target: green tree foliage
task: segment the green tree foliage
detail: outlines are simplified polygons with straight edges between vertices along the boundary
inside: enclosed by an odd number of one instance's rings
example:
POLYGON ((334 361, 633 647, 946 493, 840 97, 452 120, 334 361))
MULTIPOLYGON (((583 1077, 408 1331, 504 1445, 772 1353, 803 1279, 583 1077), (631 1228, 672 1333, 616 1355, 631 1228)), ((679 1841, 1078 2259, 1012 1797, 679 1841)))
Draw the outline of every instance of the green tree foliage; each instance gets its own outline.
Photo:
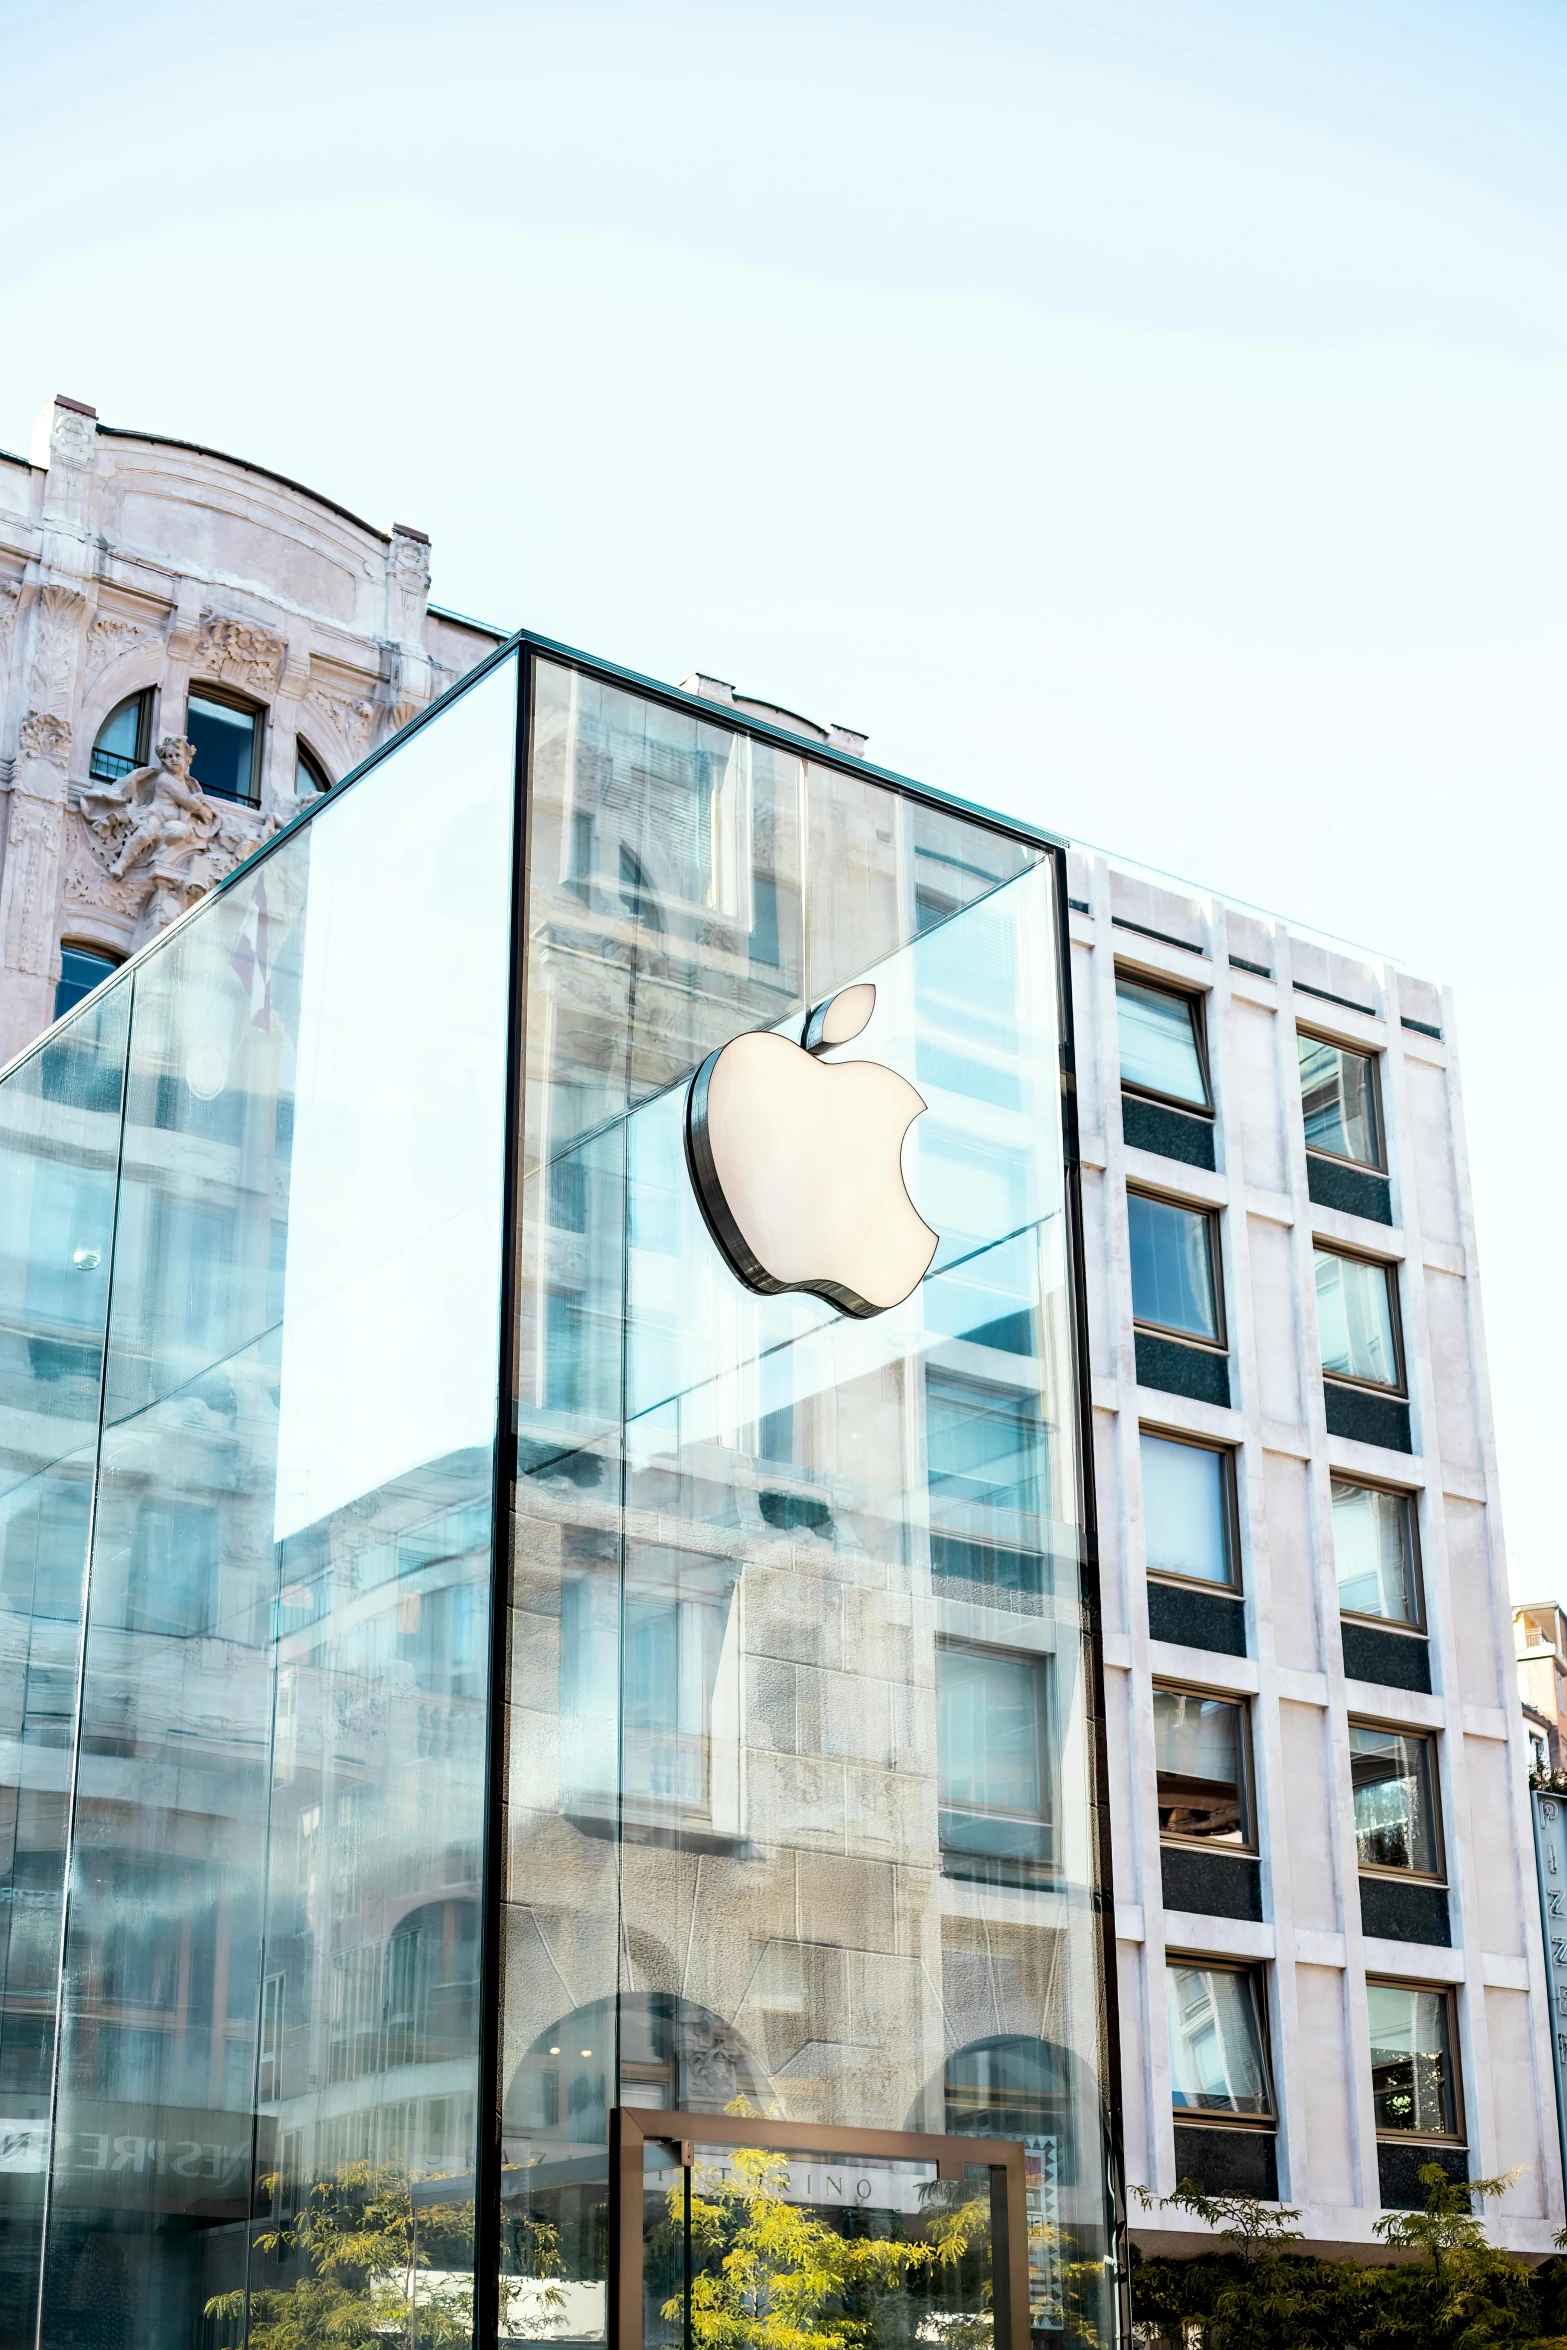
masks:
POLYGON ((1132 2291, 1134 2322, 1139 2332, 1171 2338, 1186 2350, 1494 2350, 1560 2350, 1567 2345, 1567 2285, 1560 2260, 1535 2269, 1488 2242, 1474 2204, 1506 2193, 1509 2178, 1456 2183, 1434 2162, 1419 2172, 1427 2196, 1423 2211, 1383 2215, 1374 2231, 1399 2259, 1378 2265, 1315 2259, 1299 2249, 1298 2213, 1244 2196, 1208 2195, 1186 2180, 1159 2206, 1188 2213, 1212 2231, 1216 2247, 1185 2260, 1134 2256, 1132 2291))
MULTIPOLYGON (((305 2269, 291 2281, 223 2294, 207 2302, 206 2315, 235 2323, 233 2350, 318 2350, 467 2350, 472 2336, 473 2203, 415 2202, 411 2181, 400 2167, 351 2162, 313 2185, 302 2211, 255 2237, 256 2250, 305 2269)), ((262 2194, 275 2201, 280 2183, 275 2177, 261 2180, 262 2194)))

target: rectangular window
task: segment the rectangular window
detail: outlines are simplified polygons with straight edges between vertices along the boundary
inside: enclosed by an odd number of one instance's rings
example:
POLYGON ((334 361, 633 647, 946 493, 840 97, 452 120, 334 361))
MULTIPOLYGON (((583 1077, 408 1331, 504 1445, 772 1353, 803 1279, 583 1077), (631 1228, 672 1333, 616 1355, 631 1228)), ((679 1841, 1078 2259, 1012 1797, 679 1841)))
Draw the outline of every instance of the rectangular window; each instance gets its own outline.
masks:
POLYGON ((1234 1458, 1226 1451, 1141 1431, 1140 1448, 1146 1570, 1153 1575, 1227 1586, 1237 1583, 1232 1484, 1234 1458))
POLYGON ((1156 1686, 1152 1689, 1159 1826, 1161 1838, 1245 1851, 1253 1849, 1245 1702, 1194 1691, 1156 1686))
POLYGON ((192 773, 206 795, 255 805, 260 795, 260 755, 264 715, 256 709, 193 691, 188 698, 185 732, 195 749, 192 773))
POLYGON ((1007 1874, 1042 1872, 1052 1860, 1052 1800, 1045 1658, 945 1642, 938 1649, 940 1812, 940 1840, 945 1855, 1005 1864, 1007 1874))
POLYGON ((1160 988, 1125 974, 1117 974, 1116 989, 1121 1083, 1129 1089, 1200 1110, 1211 1109, 1199 1003, 1188 994, 1160 988))
POLYGON ((1141 1325, 1216 1345, 1222 1344, 1222 1326, 1216 1270, 1214 1219, 1207 1211, 1189 1208, 1143 1193, 1127 1192, 1134 1319, 1141 1325))
POLYGON ((1039 1475, 1045 1458, 1037 1395, 976 1382, 930 1368, 926 1380, 927 1473, 933 1521, 961 1526, 973 1509, 1031 1517, 1040 1510, 1039 1475))
POLYGON ((1319 1246, 1314 1250, 1320 1350, 1325 1375, 1403 1393, 1403 1375, 1392 1266, 1346 1255, 1319 1246))
POLYGON ((1371 2070, 1376 2128, 1379 2135, 1451 2139, 1459 2135, 1450 1994, 1446 1991, 1388 1982, 1367 1981, 1371 2070))
POLYGON ((1343 1612, 1418 1627, 1421 1619, 1417 1549, 1412 1496, 1335 1477, 1331 1481, 1333 1539, 1340 1606, 1343 1612))
POLYGON ((1394 1871, 1436 1878, 1440 1873, 1432 1741, 1418 1734, 1354 1722, 1348 1725, 1358 1865, 1363 1870, 1394 1871))
POLYGON ((1252 2120, 1271 2120, 1274 2111, 1268 2065, 1260 1983, 1254 1970, 1193 1959, 1171 1957, 1166 1968, 1172 2099, 1177 2115, 1252 2120))
POLYGON ((1374 1058, 1303 1033, 1297 1039, 1306 1148, 1381 1171, 1386 1167, 1382 1150, 1374 1058))

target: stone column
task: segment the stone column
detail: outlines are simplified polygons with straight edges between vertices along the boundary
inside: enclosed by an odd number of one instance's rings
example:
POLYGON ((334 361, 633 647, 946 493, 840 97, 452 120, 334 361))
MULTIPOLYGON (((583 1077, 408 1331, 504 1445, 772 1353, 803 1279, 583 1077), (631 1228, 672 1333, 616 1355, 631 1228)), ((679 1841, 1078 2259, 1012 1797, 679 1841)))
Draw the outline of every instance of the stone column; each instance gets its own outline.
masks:
POLYGON ((386 586, 386 649, 390 656, 381 691, 387 703, 386 730, 394 733, 427 706, 433 695, 434 677, 426 642, 430 573, 428 536, 410 526, 395 523, 387 557, 386 586))

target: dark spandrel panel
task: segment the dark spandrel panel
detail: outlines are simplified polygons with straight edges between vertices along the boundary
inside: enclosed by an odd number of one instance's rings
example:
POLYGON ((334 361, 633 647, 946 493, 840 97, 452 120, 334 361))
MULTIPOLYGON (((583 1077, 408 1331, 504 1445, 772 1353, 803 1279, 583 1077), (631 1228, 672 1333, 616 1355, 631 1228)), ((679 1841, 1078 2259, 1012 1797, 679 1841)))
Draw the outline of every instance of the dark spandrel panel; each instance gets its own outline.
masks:
POLYGON ((1121 1095, 1123 1139, 1127 1145, 1208 1170, 1215 1168, 1215 1141, 1213 1120, 1189 1116, 1164 1104, 1129 1094, 1121 1095))
POLYGON ((1313 1203, 1388 1226, 1392 1225, 1391 1194, 1388 1179, 1380 1175, 1307 1153, 1308 1193, 1313 1203))
POLYGON ((1243 1656, 1247 1653, 1244 1603, 1238 1598, 1181 1586, 1150 1581, 1147 1587, 1150 1637, 1154 1639, 1235 1656, 1243 1656))
POLYGON ((1406 1402, 1368 1390, 1343 1386, 1324 1380, 1324 1392, 1327 1430, 1330 1434, 1408 1454, 1412 1452, 1409 1406, 1406 1402))
POLYGON ((1162 1898, 1165 1909, 1262 1922, 1260 1866, 1255 1858, 1202 1850, 1195 1847, 1168 1844, 1161 1847, 1162 1898))
POLYGON ((1178 2120, 1174 2131, 1176 2182, 1189 2180, 1209 2194, 1240 2193, 1270 2202, 1278 2198, 1276 2139, 1273 2131, 1188 2127, 1178 2120))
POLYGON ((1188 1346, 1152 1333, 1138 1331, 1135 1335, 1137 1383, 1228 1408, 1230 1397, 1228 1357, 1208 1350, 1188 1346))
POLYGON ((1380 2206, 1386 2210, 1423 2210, 1428 2192, 1419 2175, 1421 2168, 1435 2163, 1452 2182, 1459 2183, 1469 2180, 1469 2156, 1465 2149, 1448 2146, 1391 2143, 1383 2140, 1377 2147, 1380 2206))
POLYGON ((1429 1643, 1426 1638, 1383 1631, 1374 1626, 1347 1620, 1340 1625, 1345 1674, 1350 1678, 1404 1690, 1430 1694, 1431 1684, 1429 1643))
POLYGON ((0 2091, 6 2154, 0 2173, 0 2350, 31 2350, 36 2322, 74 1722, 120 1127, 120 1101, 131 988, 121 984, 88 1009, 0 1086, 0 1758, 0 2091))
POLYGON ((1366 1935, 1443 1947, 1450 1945, 1449 1905, 1446 1889, 1421 1882, 1401 1882, 1394 1878, 1362 1876, 1359 1881, 1362 1928, 1366 1935))

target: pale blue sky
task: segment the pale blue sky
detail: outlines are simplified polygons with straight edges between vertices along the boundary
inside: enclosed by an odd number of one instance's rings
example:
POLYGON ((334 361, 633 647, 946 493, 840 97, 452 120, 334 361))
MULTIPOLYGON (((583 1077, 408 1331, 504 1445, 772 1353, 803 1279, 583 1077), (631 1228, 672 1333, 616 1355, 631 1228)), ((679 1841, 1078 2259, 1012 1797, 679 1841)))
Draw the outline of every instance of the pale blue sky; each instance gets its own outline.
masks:
POLYGON ((699 665, 764 695, 869 730, 874 757, 1386 949, 1457 987, 1509 1541, 1518 1586, 1567 1594, 1557 1501, 1563 1314, 1562 798, 1567 637, 1567 11, 1517 0, 1347 6, 1332 0, 1117 0, 700 7, 282 5, 251 11, 7 0, 0 445, 25 448, 31 415, 57 389, 105 416, 230 449, 434 537, 437 599, 507 624, 525 622, 670 678, 699 665))

